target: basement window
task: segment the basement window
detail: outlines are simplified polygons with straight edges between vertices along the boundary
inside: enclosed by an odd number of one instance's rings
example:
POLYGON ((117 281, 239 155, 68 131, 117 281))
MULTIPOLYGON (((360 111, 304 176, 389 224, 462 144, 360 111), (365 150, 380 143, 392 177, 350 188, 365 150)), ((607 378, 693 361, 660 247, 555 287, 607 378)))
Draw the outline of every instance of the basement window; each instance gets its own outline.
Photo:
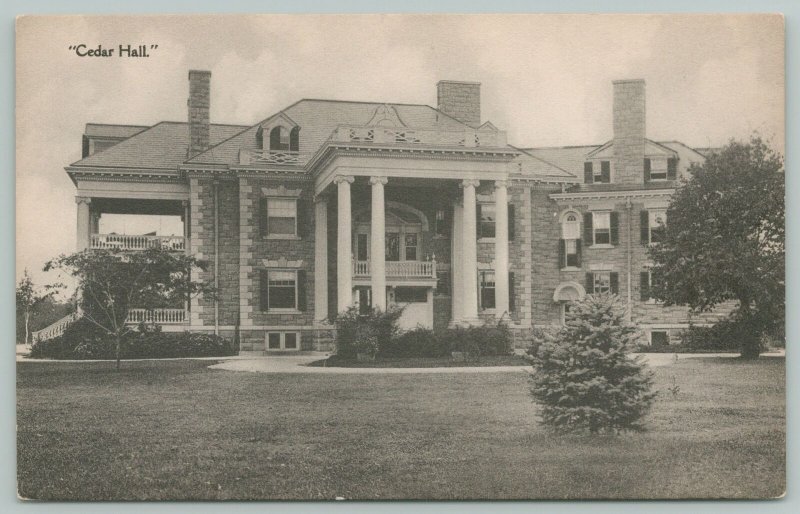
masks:
POLYGON ((267 350, 277 350, 298 351, 300 348, 300 334, 297 332, 267 332, 267 350))

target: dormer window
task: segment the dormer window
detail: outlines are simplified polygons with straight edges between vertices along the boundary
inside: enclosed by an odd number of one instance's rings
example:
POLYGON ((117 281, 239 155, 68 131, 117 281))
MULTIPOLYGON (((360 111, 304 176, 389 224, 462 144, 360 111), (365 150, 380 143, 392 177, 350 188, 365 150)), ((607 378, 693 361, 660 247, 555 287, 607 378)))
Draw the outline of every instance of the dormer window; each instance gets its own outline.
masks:
POLYGON ((269 144, 269 151, 299 151, 299 128, 295 127, 290 130, 282 126, 276 126, 270 131, 269 144))
POLYGON ((664 158, 658 159, 644 158, 644 173, 646 182, 653 181, 657 181, 676 180, 677 176, 677 159, 673 158, 664 158))
POLYGON ((595 183, 610 183, 610 161, 586 161, 584 165, 584 182, 588 184, 595 183))

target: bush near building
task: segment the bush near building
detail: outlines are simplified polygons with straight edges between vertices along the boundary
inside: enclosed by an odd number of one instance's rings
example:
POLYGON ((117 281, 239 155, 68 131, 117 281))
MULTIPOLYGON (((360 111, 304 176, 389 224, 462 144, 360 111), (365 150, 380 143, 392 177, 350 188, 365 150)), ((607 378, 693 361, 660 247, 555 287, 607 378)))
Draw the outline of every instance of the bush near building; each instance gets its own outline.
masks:
MULTIPOLYGON (((141 325, 137 331, 133 331, 122 337, 121 358, 126 359, 229 356, 235 353, 230 343, 222 337, 211 334, 180 332, 162 332, 156 327, 141 325)), ((34 343, 30 353, 31 358, 74 360, 93 359, 116 359, 116 343, 113 337, 87 320, 81 319, 70 325, 62 336, 34 343)))
POLYGON ((542 406, 541 423, 553 428, 567 431, 610 432, 641 429, 640 419, 648 410, 657 394, 651 391, 653 379, 641 357, 630 357, 641 337, 636 326, 626 321, 624 315, 624 306, 614 294, 587 295, 583 300, 575 302, 567 315, 565 326, 541 331, 542 339, 535 341, 529 352, 534 368, 531 391, 535 401, 542 406))

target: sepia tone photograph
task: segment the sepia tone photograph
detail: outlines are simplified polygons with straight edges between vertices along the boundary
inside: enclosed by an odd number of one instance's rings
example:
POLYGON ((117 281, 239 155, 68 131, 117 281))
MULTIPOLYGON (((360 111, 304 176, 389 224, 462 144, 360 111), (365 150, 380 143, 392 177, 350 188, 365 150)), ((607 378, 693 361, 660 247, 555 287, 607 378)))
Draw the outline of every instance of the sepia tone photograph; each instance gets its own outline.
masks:
POLYGON ((785 19, 779 14, 241 15, 21 16, 16 21, 16 487, 19 501, 267 500, 572 500, 777 499, 786 495, 785 284, 785 19))

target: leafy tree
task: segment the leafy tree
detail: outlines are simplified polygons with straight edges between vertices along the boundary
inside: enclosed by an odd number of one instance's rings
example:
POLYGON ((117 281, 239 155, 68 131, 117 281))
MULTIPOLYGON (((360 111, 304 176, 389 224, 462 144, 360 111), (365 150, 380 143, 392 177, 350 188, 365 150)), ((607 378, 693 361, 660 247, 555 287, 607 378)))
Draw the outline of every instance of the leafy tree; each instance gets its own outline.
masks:
POLYGON ((696 312, 708 311, 725 301, 738 301, 738 306, 731 318, 739 324, 741 356, 747 358, 757 358, 760 351, 760 336, 783 327, 785 315, 785 189, 782 157, 771 149, 756 135, 747 143, 732 141, 718 152, 709 155, 704 164, 694 164, 689 170, 691 177, 679 186, 667 211, 667 221, 662 242, 649 248, 654 263, 652 295, 667 305, 686 305, 696 312))
POLYGON ((26 268, 24 273, 17 286, 16 291, 16 307, 18 315, 21 316, 24 327, 24 344, 30 344, 30 327, 32 319, 36 314, 40 308, 48 302, 52 302, 53 297, 57 292, 61 285, 46 286, 43 290, 36 288, 26 268))
POLYGON ((588 295, 582 300, 573 303, 567 315, 565 326, 541 330, 529 352, 534 368, 531 391, 535 400, 542 405, 541 423, 552 427, 569 431, 587 430, 592 433, 642 429, 639 420, 648 410, 657 394, 652 391, 652 372, 647 370, 641 356, 631 357, 630 353, 635 350, 641 336, 637 327, 625 320, 625 308, 616 295, 604 294, 588 295))
POLYGON ((84 318, 114 338, 117 370, 120 366, 120 350, 123 337, 135 328, 126 322, 131 308, 152 309, 174 307, 198 295, 211 299, 217 295, 213 285, 207 282, 192 279, 194 269, 204 270, 207 264, 190 256, 158 248, 152 248, 139 252, 129 252, 118 250, 90 250, 61 256, 46 264, 45 270, 57 269, 67 273, 77 279, 81 293, 79 299, 84 318))

